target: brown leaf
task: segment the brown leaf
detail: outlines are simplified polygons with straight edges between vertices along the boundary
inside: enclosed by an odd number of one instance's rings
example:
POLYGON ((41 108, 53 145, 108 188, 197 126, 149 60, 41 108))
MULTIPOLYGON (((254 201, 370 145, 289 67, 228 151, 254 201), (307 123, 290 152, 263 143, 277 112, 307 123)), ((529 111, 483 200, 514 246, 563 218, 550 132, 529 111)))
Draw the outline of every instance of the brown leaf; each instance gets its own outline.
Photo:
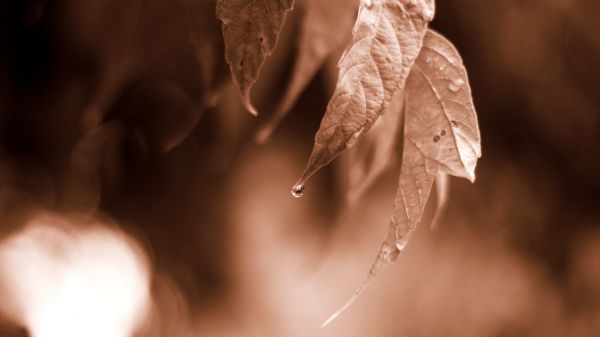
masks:
POLYGON ((465 177, 474 182, 474 171, 477 159, 481 156, 480 139, 476 113, 472 102, 471 93, 465 68, 457 51, 444 37, 432 31, 428 31, 420 54, 409 77, 406 88, 407 104, 403 158, 394 214, 390 223, 390 229, 394 228, 394 235, 389 235, 383 246, 394 246, 396 256, 407 244, 421 218, 435 177, 441 171, 452 175, 465 177))
POLYGON ((293 106, 298 98, 331 54, 337 50, 341 51, 343 44, 349 41, 352 25, 356 17, 358 2, 354 0, 305 0, 298 3, 297 10, 301 16, 300 21, 299 37, 297 41, 297 54, 292 72, 291 79, 287 86, 286 92, 270 118, 258 131, 255 138, 258 143, 265 143, 269 139, 273 131, 293 106))
POLYGON ((307 167, 295 187, 297 191, 313 173, 331 161, 346 149, 351 147, 368 131, 379 116, 387 112, 392 97, 397 90, 402 90, 413 63, 421 48, 422 40, 429 21, 433 18, 434 10, 433 0, 362 0, 353 33, 353 39, 341 58, 338 65, 340 73, 335 91, 328 105, 327 109, 315 138, 315 143, 307 167))
POLYGON ((222 21, 222 27, 225 44, 225 57, 229 65, 232 76, 240 91, 244 105, 248 111, 255 115, 258 113, 252 105, 250 98, 250 89, 256 81, 265 59, 273 52, 287 12, 293 8, 293 0, 218 0, 216 9, 218 18, 222 21))
MULTIPOLYGON (((382 246, 395 246, 395 256, 405 247, 421 219, 434 179, 439 172, 467 178, 473 182, 475 178, 474 171, 477 159, 481 156, 480 137, 476 114, 472 100, 466 72, 459 54, 449 41, 439 34, 430 30, 425 37, 423 47, 407 81, 406 93, 407 100, 403 157, 394 213, 390 225, 390 231, 395 235, 389 235, 382 246)), ((383 247, 378 260, 386 260, 383 247)))
MULTIPOLYGON (((383 244, 365 282, 341 310, 346 309, 370 281, 376 275, 385 267, 394 262, 408 243, 420 221, 434 181, 440 172, 475 180, 474 171, 477 159, 481 156, 480 137, 476 114, 472 100, 466 72, 459 54, 449 41, 439 34, 429 30, 423 41, 423 46, 407 80, 405 89, 406 101, 403 154, 398 188, 396 196, 394 213, 390 222, 386 239, 383 244)), ((338 311, 334 316, 339 315, 342 311, 338 311)))

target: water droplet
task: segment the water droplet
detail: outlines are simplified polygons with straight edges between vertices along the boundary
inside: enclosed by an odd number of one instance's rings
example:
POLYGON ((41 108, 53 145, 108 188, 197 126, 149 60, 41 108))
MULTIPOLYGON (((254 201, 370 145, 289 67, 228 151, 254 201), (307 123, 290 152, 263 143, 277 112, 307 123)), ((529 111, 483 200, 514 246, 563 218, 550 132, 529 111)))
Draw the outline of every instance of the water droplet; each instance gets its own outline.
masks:
POLYGON ((445 136, 446 135, 446 131, 444 130, 442 130, 440 134, 441 136, 445 136))
POLYGON ((303 196, 305 189, 304 185, 300 184, 295 184, 297 185, 294 185, 291 191, 292 195, 297 198, 299 198, 303 196))
POLYGON ((381 252, 385 265, 390 264, 394 262, 398 256, 400 252, 397 247, 393 246, 386 242, 382 245, 381 252))
POLYGON ((458 79, 451 80, 448 86, 448 89, 453 92, 455 93, 457 92, 464 86, 465 82, 461 79, 460 78, 458 79))
POLYGON ((459 125, 457 121, 454 120, 452 121, 451 122, 452 127, 457 128, 459 127, 459 125))
POLYGON ((433 142, 436 143, 440 140, 440 136, 439 135, 436 135, 435 137, 434 135, 433 142))
POLYGON ((396 241, 396 248, 397 248, 399 252, 403 252, 406 247, 407 243, 408 240, 404 239, 401 239, 396 241))

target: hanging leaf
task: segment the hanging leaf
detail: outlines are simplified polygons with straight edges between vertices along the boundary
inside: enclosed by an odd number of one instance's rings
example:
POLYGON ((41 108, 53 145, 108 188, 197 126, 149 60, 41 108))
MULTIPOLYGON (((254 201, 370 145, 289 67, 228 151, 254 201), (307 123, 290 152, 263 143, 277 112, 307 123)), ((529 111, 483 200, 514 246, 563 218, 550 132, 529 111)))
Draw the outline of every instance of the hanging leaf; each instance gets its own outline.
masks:
POLYGON ((396 196, 394 213, 390 222, 387 236, 381 247, 377 257, 371 268, 367 279, 346 304, 328 320, 326 324, 348 307, 358 296, 371 279, 385 267, 394 262, 409 241, 422 217, 434 180, 439 173, 443 173, 466 178, 473 182, 475 178, 474 172, 477 160, 481 156, 480 137, 476 114, 472 100, 467 74, 459 54, 449 41, 439 34, 429 30, 424 38, 423 46, 407 80, 405 91, 406 99, 403 151, 399 183, 396 196))
POLYGON ((292 72, 291 79, 287 86, 286 92, 270 118, 258 131, 255 138, 258 143, 265 143, 269 139, 273 131, 293 106, 300 95, 329 57, 333 52, 342 48, 344 43, 348 41, 352 25, 356 17, 358 1, 352 0, 305 0, 298 3, 297 10, 301 16, 300 20, 299 37, 297 41, 297 54, 292 72))
POLYGON ((347 200, 352 203, 356 201, 384 172, 400 159, 397 154, 401 143, 401 127, 403 123, 404 109, 404 92, 398 91, 392 100, 389 111, 375 122, 371 129, 360 143, 355 146, 350 157, 349 186, 347 200))
POLYGON ((387 112, 391 100, 395 92, 402 89, 413 63, 421 48, 422 40, 429 22, 433 18, 434 10, 433 0, 362 0, 353 33, 353 39, 338 63, 339 75, 335 91, 329 102, 327 109, 315 138, 314 146, 305 171, 293 189, 295 195, 299 195, 306 180, 320 168, 327 164, 345 150, 351 147, 368 131, 379 116, 387 112))
POLYGON ((252 105, 250 97, 250 89, 256 81, 265 59, 273 52, 287 13, 293 6, 293 0, 218 0, 216 10, 218 18, 222 21, 222 27, 225 44, 225 57, 234 81, 238 87, 245 107, 252 114, 257 115, 257 111, 252 105))

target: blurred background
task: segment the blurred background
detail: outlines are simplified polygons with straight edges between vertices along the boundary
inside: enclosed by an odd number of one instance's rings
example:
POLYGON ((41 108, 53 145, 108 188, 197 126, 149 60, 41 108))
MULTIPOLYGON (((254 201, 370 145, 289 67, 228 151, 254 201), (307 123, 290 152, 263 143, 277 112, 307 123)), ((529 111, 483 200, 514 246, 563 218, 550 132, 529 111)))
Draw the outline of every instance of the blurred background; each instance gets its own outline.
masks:
POLYGON ((361 284, 386 232, 397 182, 397 169, 391 169, 355 203, 346 203, 348 158, 344 155, 312 178, 303 199, 293 199, 289 190, 303 169, 332 87, 331 69, 340 53, 333 53, 266 145, 254 144, 253 135, 277 105, 292 71, 304 0, 288 16, 276 51, 267 61, 252 95, 261 116, 254 118, 243 109, 223 58, 223 43, 212 0, 4 0, 0 7, 0 336, 484 336, 600 336, 600 130, 600 29, 597 23, 600 2, 580 0, 438 1, 433 28, 447 36, 464 56, 481 127, 483 156, 478 163, 476 184, 451 177, 449 202, 436 231, 428 230, 436 200, 432 198, 422 226, 398 261, 376 278, 354 305, 327 328, 319 327, 361 284))

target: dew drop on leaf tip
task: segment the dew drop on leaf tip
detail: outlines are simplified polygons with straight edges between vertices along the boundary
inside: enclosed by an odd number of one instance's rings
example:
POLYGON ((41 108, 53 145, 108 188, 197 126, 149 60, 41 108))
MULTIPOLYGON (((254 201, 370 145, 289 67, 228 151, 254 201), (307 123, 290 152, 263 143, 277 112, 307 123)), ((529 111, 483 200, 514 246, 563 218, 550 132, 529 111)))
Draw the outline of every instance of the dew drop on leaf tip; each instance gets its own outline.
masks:
POLYGON ((305 188, 303 184, 297 184, 293 186, 291 192, 294 197, 299 198, 303 196, 305 188))

